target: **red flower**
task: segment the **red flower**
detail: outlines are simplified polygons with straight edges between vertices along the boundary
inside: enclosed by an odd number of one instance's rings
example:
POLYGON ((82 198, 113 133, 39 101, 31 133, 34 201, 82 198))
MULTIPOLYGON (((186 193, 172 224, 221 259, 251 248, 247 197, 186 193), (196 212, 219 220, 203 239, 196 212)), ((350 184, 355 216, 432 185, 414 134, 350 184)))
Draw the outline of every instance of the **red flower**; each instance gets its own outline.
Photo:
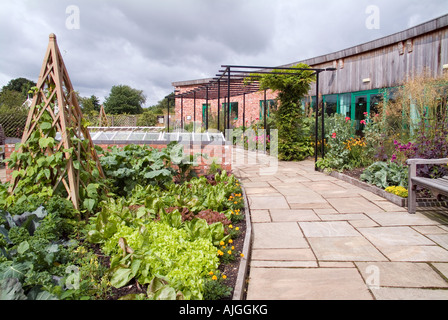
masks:
POLYGON ((361 120, 360 123, 361 124, 366 125, 366 121, 365 120, 361 120))
POLYGON ((346 117, 345 120, 347 122, 351 120, 350 117, 346 117))
POLYGON ((334 132, 332 135, 332 137, 334 140, 337 136, 338 135, 334 132))

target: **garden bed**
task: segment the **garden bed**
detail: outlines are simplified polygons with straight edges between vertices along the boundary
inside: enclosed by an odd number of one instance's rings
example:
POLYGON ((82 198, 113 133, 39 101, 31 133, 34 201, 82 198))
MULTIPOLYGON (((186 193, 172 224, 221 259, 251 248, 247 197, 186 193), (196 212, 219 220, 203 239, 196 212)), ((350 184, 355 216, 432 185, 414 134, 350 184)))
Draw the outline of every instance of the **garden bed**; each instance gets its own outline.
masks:
MULTIPOLYGON (((360 180, 360 176, 364 170, 363 168, 356 168, 358 169, 348 170, 343 172, 333 171, 330 172, 329 175, 371 192, 401 207, 407 207, 407 198, 403 198, 396 195, 388 192, 376 186, 367 183, 360 180)), ((448 202, 444 199, 440 200, 433 197, 426 192, 423 191, 418 194, 417 203, 417 207, 448 207, 448 202)))
MULTIPOLYGON (((250 215, 244 190, 239 182, 231 173, 215 168, 217 172, 200 177, 189 177, 190 166, 172 168, 167 156, 172 150, 157 150, 140 146, 128 146, 122 149, 115 149, 102 155, 100 160, 107 177, 108 195, 104 194, 91 206, 91 210, 76 211, 69 200, 60 201, 59 195, 47 196, 32 193, 28 195, 8 195, 6 185, 0 185, 0 203, 7 211, 0 210, 0 255, 4 258, 0 263, 0 278, 9 280, 0 284, 0 290, 14 288, 14 297, 34 300, 36 292, 41 296, 53 299, 72 300, 84 299, 115 300, 170 300, 175 299, 238 300, 244 298, 251 231, 250 226, 250 215), (42 261, 39 255, 47 250, 53 254, 42 261), (71 288, 71 281, 80 284, 80 288, 71 288), (32 219, 32 232, 24 229, 31 225, 28 219, 32 219), (16 266, 22 271, 19 275, 15 273, 16 266), (67 273, 67 268, 79 271, 67 273), (37 229, 41 223, 45 229, 37 229), (35 275, 36 270, 40 278, 35 275)), ((101 190, 99 182, 89 186, 91 196, 99 194, 101 190)))

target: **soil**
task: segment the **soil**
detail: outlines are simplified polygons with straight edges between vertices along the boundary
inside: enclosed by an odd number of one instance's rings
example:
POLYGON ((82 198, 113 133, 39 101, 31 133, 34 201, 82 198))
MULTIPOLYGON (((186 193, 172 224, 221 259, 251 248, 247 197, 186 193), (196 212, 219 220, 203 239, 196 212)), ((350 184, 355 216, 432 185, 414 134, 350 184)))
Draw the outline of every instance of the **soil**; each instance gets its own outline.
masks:
POLYGON ((353 178, 355 178, 361 181, 360 176, 363 172, 366 169, 364 168, 355 168, 357 169, 347 170, 342 173, 353 178))

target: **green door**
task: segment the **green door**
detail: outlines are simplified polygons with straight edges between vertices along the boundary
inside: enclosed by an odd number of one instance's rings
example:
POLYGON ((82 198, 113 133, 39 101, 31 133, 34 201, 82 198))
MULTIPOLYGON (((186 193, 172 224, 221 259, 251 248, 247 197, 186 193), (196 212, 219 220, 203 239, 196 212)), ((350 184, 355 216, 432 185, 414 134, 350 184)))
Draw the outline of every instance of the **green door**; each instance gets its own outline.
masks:
POLYGON ((379 112, 379 104, 383 102, 384 96, 379 90, 373 90, 369 91, 355 93, 352 93, 351 104, 351 118, 356 130, 356 135, 361 135, 364 128, 364 124, 360 122, 366 119, 366 114, 375 114, 379 112))

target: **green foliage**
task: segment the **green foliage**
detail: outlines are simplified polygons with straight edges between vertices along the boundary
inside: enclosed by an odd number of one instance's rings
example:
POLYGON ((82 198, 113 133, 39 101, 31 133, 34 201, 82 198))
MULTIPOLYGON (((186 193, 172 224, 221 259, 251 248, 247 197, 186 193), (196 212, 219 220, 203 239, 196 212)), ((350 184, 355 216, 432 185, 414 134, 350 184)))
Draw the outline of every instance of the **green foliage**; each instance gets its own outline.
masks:
POLYGON ((212 272, 209 273, 209 277, 206 278, 204 284, 204 300, 217 300, 231 296, 232 288, 228 286, 223 283, 223 278, 218 270, 216 274, 212 272))
POLYGON ((2 93, 8 91, 13 91, 19 93, 22 99, 22 102, 17 106, 21 106, 24 101, 26 100, 30 90, 32 89, 32 87, 36 86, 36 83, 32 81, 22 77, 10 80, 7 85, 2 88, 2 93))
POLYGON ((361 174, 360 179, 369 183, 377 186, 380 188, 384 189, 390 186, 396 186, 407 187, 408 183, 408 168, 400 164, 393 162, 376 162, 370 166, 361 174))
MULTIPOLYGON (((311 84, 315 79, 312 70, 282 70, 282 73, 289 73, 287 74, 260 74, 260 90, 269 89, 274 91, 278 91, 279 108, 275 114, 276 127, 279 131, 278 136, 278 147, 279 159, 288 161, 295 160, 302 160, 313 154, 310 137, 310 123, 305 121, 306 116, 300 102, 302 97, 307 96, 311 84)), ((293 67, 300 68, 309 68, 309 66, 304 64, 299 64, 293 67)))
MULTIPOLYGON (((217 268, 218 260, 215 248, 206 230, 209 230, 208 224, 203 220, 205 224, 199 228, 198 219, 193 220, 186 229, 181 228, 181 219, 171 220, 164 216, 158 221, 152 220, 143 215, 137 219, 137 214, 123 207, 121 211, 117 211, 117 206, 105 204, 102 211, 95 221, 94 228, 89 234, 91 241, 95 239, 95 234, 99 234, 103 250, 107 254, 111 255, 111 284, 115 287, 119 288, 125 285, 134 278, 141 284, 149 284, 155 276, 161 276, 167 279, 174 288, 182 292, 186 299, 202 299, 202 278, 210 270, 217 268)), ((179 219, 181 214, 177 212, 179 219)))
MULTIPOLYGON (((205 276, 212 270, 216 270, 220 262, 216 248, 221 242, 230 240, 231 234, 226 235, 226 226, 230 227, 230 212, 241 205, 240 201, 229 201, 236 197, 241 197, 239 184, 235 178, 224 171, 215 174, 216 184, 212 185, 205 177, 194 178, 184 184, 170 184, 164 189, 156 185, 136 186, 131 194, 126 198, 109 199, 101 204, 102 210, 90 220, 87 239, 91 242, 100 244, 103 252, 111 256, 111 284, 119 289, 135 279, 141 284, 150 284, 154 277, 161 277, 168 282, 171 289, 165 292, 172 298, 181 296, 186 299, 203 299, 205 276), (188 214, 189 219, 183 219, 188 214)), ((126 299, 147 299, 155 296, 144 295, 130 296, 126 299)))
POLYGON ((90 114, 94 112, 99 112, 101 107, 100 103, 99 98, 94 95, 93 95, 89 97, 80 97, 78 98, 79 102, 80 103, 82 108, 83 114, 90 114))
POLYGON ((141 90, 134 89, 126 85, 118 85, 112 87, 110 94, 106 99, 104 103, 106 113, 111 114, 140 114, 144 111, 142 105, 146 102, 146 98, 141 90))
POLYGON ((129 195, 138 184, 144 186, 149 185, 165 187, 175 180, 179 182, 187 181, 196 174, 192 170, 193 157, 183 155, 183 145, 172 142, 166 148, 159 150, 146 146, 132 145, 128 145, 123 148, 117 147, 113 147, 104 153, 100 160, 101 164, 106 176, 111 179, 113 190, 118 194, 124 196, 129 195))
POLYGON ((70 218, 73 208, 68 201, 55 197, 32 212, 28 211, 18 215, 12 215, 8 212, 0 211, 0 298, 7 299, 49 300, 82 297, 86 298, 99 295, 97 280, 101 273, 98 264, 93 272, 89 273, 84 272, 89 264, 83 263, 87 259, 92 259, 94 255, 85 251, 80 256, 76 255, 79 249, 77 241, 68 240, 76 229, 70 218), (69 275, 66 271, 68 267, 81 269, 81 276, 78 282, 82 285, 76 290, 69 290, 65 289, 66 280, 69 275))
POLYGON ((139 116, 137 122, 137 126, 147 127, 156 126, 158 118, 156 117, 159 115, 163 115, 163 113, 159 113, 153 108, 147 108, 149 109, 144 109, 143 113, 139 116))
MULTIPOLYGON (((88 140, 79 139, 72 128, 68 128, 68 133, 72 142, 81 144, 80 154, 74 153, 74 147, 57 151, 56 128, 52 126, 53 119, 46 109, 42 114, 38 125, 26 142, 19 145, 7 161, 8 167, 13 168, 12 179, 19 178, 13 193, 4 198, 0 198, 0 206, 20 205, 23 201, 32 202, 33 197, 49 199, 54 195, 66 198, 68 193, 61 182, 61 174, 65 180, 68 175, 66 169, 69 161, 65 155, 70 155, 74 169, 79 171, 81 183, 79 194, 82 208, 88 212, 93 212, 99 202, 104 195, 104 191, 106 187, 105 182, 99 179, 100 173, 94 161, 85 161, 87 152, 90 148, 88 140)), ((44 103, 39 107, 43 107, 44 103)))
POLYGON ((347 120, 342 114, 336 114, 327 118, 326 126, 326 153, 324 159, 319 159, 317 163, 317 167, 324 169, 331 169, 342 170, 350 168, 348 162, 350 151, 346 148, 345 144, 354 134, 354 130, 349 120, 347 120))

